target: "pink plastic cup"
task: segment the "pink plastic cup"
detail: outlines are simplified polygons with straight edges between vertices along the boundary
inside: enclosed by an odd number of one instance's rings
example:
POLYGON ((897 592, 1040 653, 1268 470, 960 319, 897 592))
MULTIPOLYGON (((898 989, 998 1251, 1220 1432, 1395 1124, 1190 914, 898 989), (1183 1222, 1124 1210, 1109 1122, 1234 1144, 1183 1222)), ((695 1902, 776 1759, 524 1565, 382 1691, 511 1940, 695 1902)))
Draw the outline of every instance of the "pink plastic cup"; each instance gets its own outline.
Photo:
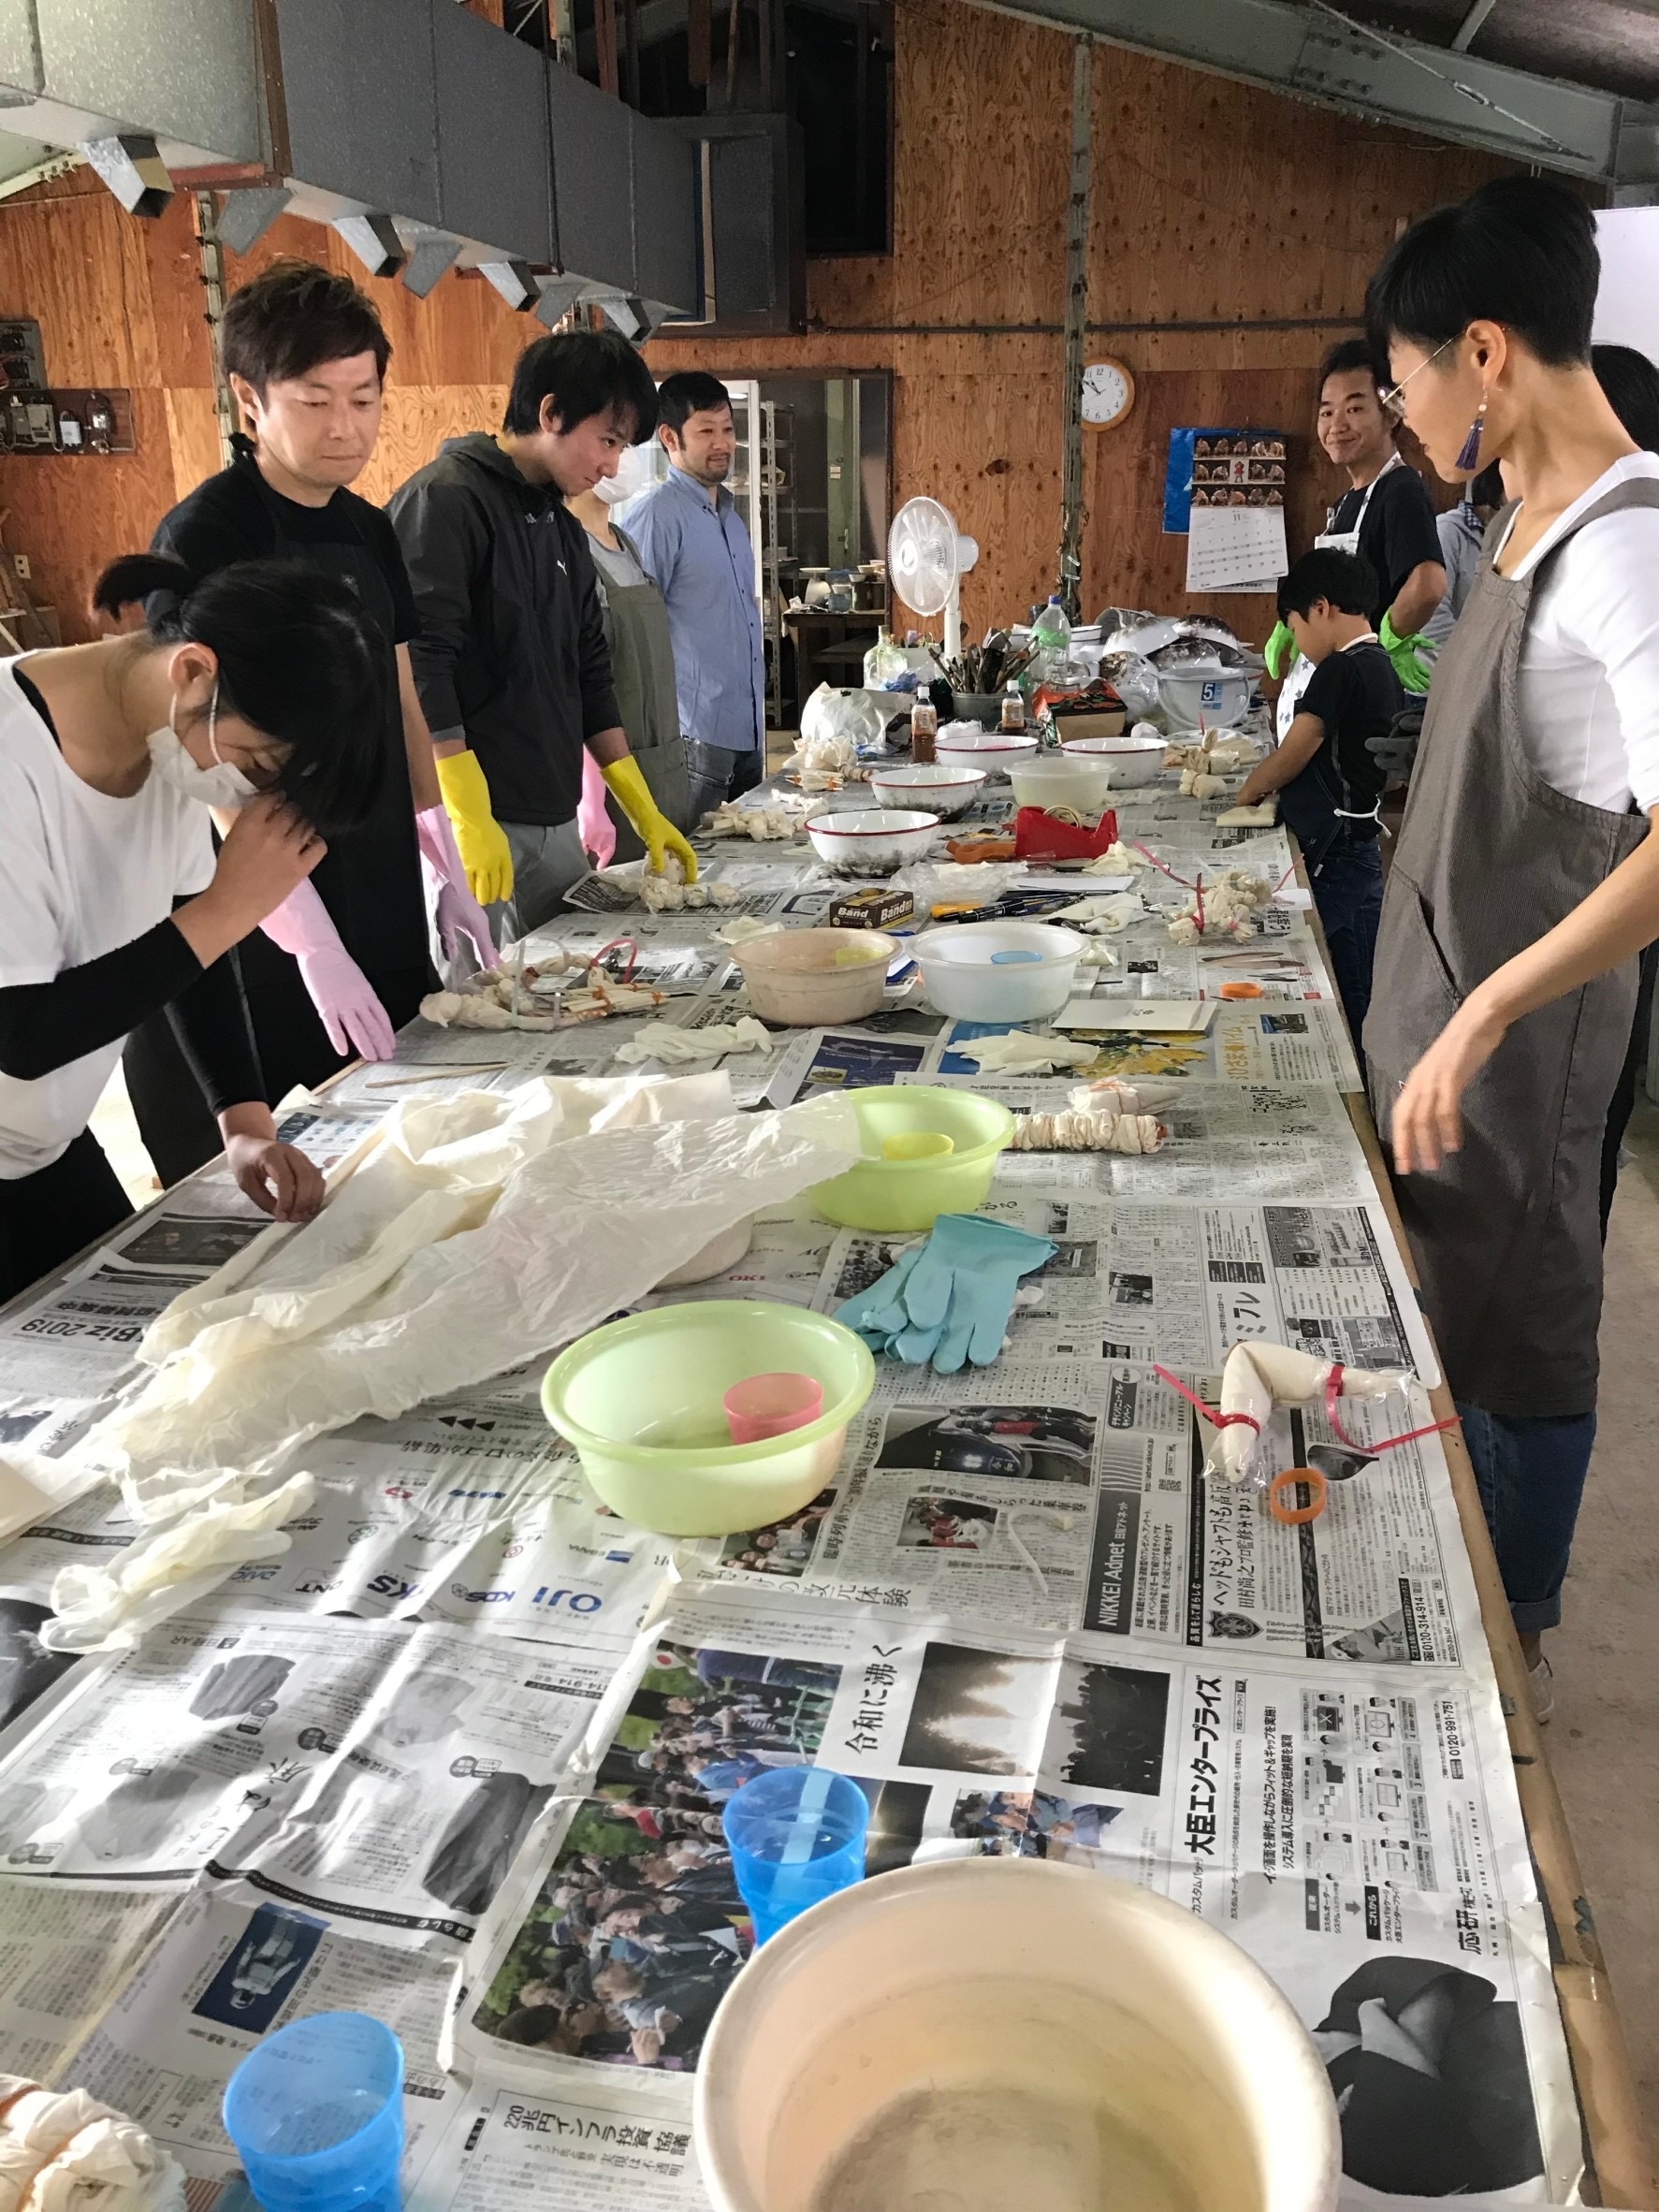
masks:
POLYGON ((781 1435, 817 1420, 822 1410, 823 1393, 822 1384, 808 1375, 789 1373, 770 1373, 751 1376, 731 1387, 721 1400, 734 1445, 745 1445, 781 1435))

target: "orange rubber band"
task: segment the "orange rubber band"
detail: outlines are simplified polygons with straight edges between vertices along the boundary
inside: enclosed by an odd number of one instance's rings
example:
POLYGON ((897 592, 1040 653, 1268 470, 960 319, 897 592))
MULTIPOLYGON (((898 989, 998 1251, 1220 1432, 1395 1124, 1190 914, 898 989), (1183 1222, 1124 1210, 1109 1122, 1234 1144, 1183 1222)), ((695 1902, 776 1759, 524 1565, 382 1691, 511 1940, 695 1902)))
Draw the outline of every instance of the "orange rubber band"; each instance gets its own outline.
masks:
POLYGON ((1329 1488, 1326 1477, 1316 1468, 1301 1467, 1285 1470, 1273 1478, 1268 1491, 1268 1506, 1271 1516, 1283 1525, 1295 1526, 1306 1524, 1317 1519, 1325 1509, 1329 1488), (1305 1506, 1287 1506, 1281 1502, 1280 1493, 1284 1486, 1306 1483, 1313 1489, 1313 1501, 1305 1506))

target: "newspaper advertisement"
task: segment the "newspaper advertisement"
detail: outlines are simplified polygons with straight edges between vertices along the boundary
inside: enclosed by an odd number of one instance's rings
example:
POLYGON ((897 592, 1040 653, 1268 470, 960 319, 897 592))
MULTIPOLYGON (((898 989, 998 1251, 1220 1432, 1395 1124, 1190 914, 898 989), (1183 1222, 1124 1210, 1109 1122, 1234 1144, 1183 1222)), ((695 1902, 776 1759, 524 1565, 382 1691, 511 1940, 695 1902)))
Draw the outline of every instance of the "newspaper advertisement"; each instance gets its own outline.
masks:
MULTIPOLYGON (((1326 1508, 1315 1522, 1291 1528, 1273 1520, 1258 1487, 1236 1488, 1201 1473, 1210 1433, 1154 1369, 1122 1362, 1019 1365, 1005 1358, 991 1374, 939 1377, 924 1368, 887 1369, 848 1447, 837 1482, 783 1522, 719 1540, 708 1577, 1026 1628, 1088 1630, 1156 1643, 1359 1663, 1485 1666, 1477 1599, 1443 1455, 1433 1438, 1415 1439, 1382 1457, 1364 1447, 1430 1419, 1421 1392, 1345 1407, 1345 1445, 1315 1406, 1280 1413, 1266 1439, 1275 1465, 1319 1467, 1332 1484, 1326 1508)), ((1211 1404, 1219 1396, 1216 1377, 1193 1378, 1211 1404)))
POLYGON ((503 2206, 534 2205, 538 2212, 707 2212, 708 2200, 699 2181, 688 2114, 656 2115, 604 2081, 566 2095, 531 2095, 485 2085, 473 2091, 455 2114, 415 2188, 405 2190, 405 2212, 501 2212, 503 2206))
POLYGON ((1351 2179, 1388 2188, 1401 2111, 1367 2059, 1362 2008, 1397 2021, 1431 1987, 1447 2000, 1418 2109, 1445 2160, 1438 2190, 1505 2189, 1544 2199, 1571 2185, 1579 2162, 1576 2109, 1496 1695, 1448 1674, 1353 1671, 1320 1681, 1253 1655, 1156 1656, 1101 1637, 981 1637, 946 1621, 865 1608, 781 1607, 693 1587, 642 1641, 610 1707, 586 1798, 569 1808, 548 1861, 504 1893, 453 2027, 455 2052, 486 2080, 555 2099, 632 2066, 648 2111, 683 2110, 704 2034, 752 1938, 718 1826, 720 1807, 745 1780, 772 1767, 822 1762, 851 1777, 870 1800, 866 1873, 923 1859, 1008 1853, 1069 1860, 1154 1888, 1227 1930, 1271 1972, 1316 2035, 1342 2103, 1345 2163, 1351 2179), (1441 2071, 1456 2083, 1457 2123, 1442 2108, 1441 2071))
POLYGON ((81 2040, 178 1907, 176 1896, 148 1889, 109 1890, 91 1895, 54 1890, 0 1874, 0 2072, 43 2082, 53 2079, 65 2053, 81 2040))
POLYGON ((136 1348, 149 1325, 179 1293, 201 1281, 204 1269, 124 1268, 102 1252, 33 1302, 0 1321, 0 1407, 17 1407, 20 1415, 43 1397, 81 1404, 104 1398, 136 1370, 136 1348))
POLYGON ((386 2022, 403 2046, 405 2145, 401 2178, 406 2190, 417 2182, 449 2118, 463 2102, 462 2087, 444 2072, 436 2053, 452 1974, 444 1962, 369 1942, 316 1914, 205 1892, 185 1899, 153 1948, 65 2067, 59 2087, 80 2087, 138 2120, 180 2163, 192 2183, 192 2212, 249 2206, 236 2153, 221 2124, 221 2103, 232 2073, 263 2037, 303 2016, 329 2011, 359 2011, 386 2022))
POLYGON ((40 1879, 185 1885, 202 1871, 248 1881, 283 1899, 362 1918, 405 1943, 464 1943, 538 1814, 612 1675, 615 1662, 435 1626, 305 1617, 249 1608, 226 1599, 164 1623, 111 1664, 82 1666, 71 1695, 0 1764, 0 1826, 7 1874, 40 1879))

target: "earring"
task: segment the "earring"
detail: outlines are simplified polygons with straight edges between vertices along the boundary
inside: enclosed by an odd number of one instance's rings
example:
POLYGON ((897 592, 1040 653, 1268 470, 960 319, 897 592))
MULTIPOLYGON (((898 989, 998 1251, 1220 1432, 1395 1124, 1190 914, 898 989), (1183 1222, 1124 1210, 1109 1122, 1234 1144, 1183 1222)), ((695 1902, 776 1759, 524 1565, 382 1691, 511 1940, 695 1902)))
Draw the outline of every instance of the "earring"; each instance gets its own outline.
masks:
POLYGON ((1477 472, 1483 426, 1488 407, 1488 398, 1483 395, 1477 416, 1454 462, 1455 470, 1472 474, 1477 472))

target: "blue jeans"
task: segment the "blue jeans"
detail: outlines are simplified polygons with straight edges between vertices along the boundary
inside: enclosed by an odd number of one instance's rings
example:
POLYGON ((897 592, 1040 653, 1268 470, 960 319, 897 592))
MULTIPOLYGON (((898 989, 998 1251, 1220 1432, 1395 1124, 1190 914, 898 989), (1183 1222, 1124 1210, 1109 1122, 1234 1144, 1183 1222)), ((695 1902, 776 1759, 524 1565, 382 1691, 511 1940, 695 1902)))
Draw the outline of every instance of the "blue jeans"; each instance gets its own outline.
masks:
POLYGON ((1557 1417, 1504 1417, 1459 1403, 1458 1408, 1482 1505, 1518 1633, 1535 1633, 1560 1625, 1561 1594, 1595 1434, 1595 1413, 1557 1417))
POLYGON ((684 748, 691 799, 691 820, 694 828, 703 816, 726 801, 739 798, 764 779, 764 757, 760 747, 741 750, 687 740, 684 748))
POLYGON ((1365 1072, 1361 1040, 1372 993, 1373 971, 1383 893, 1383 880, 1378 838, 1353 838, 1346 830, 1340 830, 1317 870, 1311 872, 1312 894, 1329 950, 1332 974, 1341 1000, 1362 1077, 1365 1072))

